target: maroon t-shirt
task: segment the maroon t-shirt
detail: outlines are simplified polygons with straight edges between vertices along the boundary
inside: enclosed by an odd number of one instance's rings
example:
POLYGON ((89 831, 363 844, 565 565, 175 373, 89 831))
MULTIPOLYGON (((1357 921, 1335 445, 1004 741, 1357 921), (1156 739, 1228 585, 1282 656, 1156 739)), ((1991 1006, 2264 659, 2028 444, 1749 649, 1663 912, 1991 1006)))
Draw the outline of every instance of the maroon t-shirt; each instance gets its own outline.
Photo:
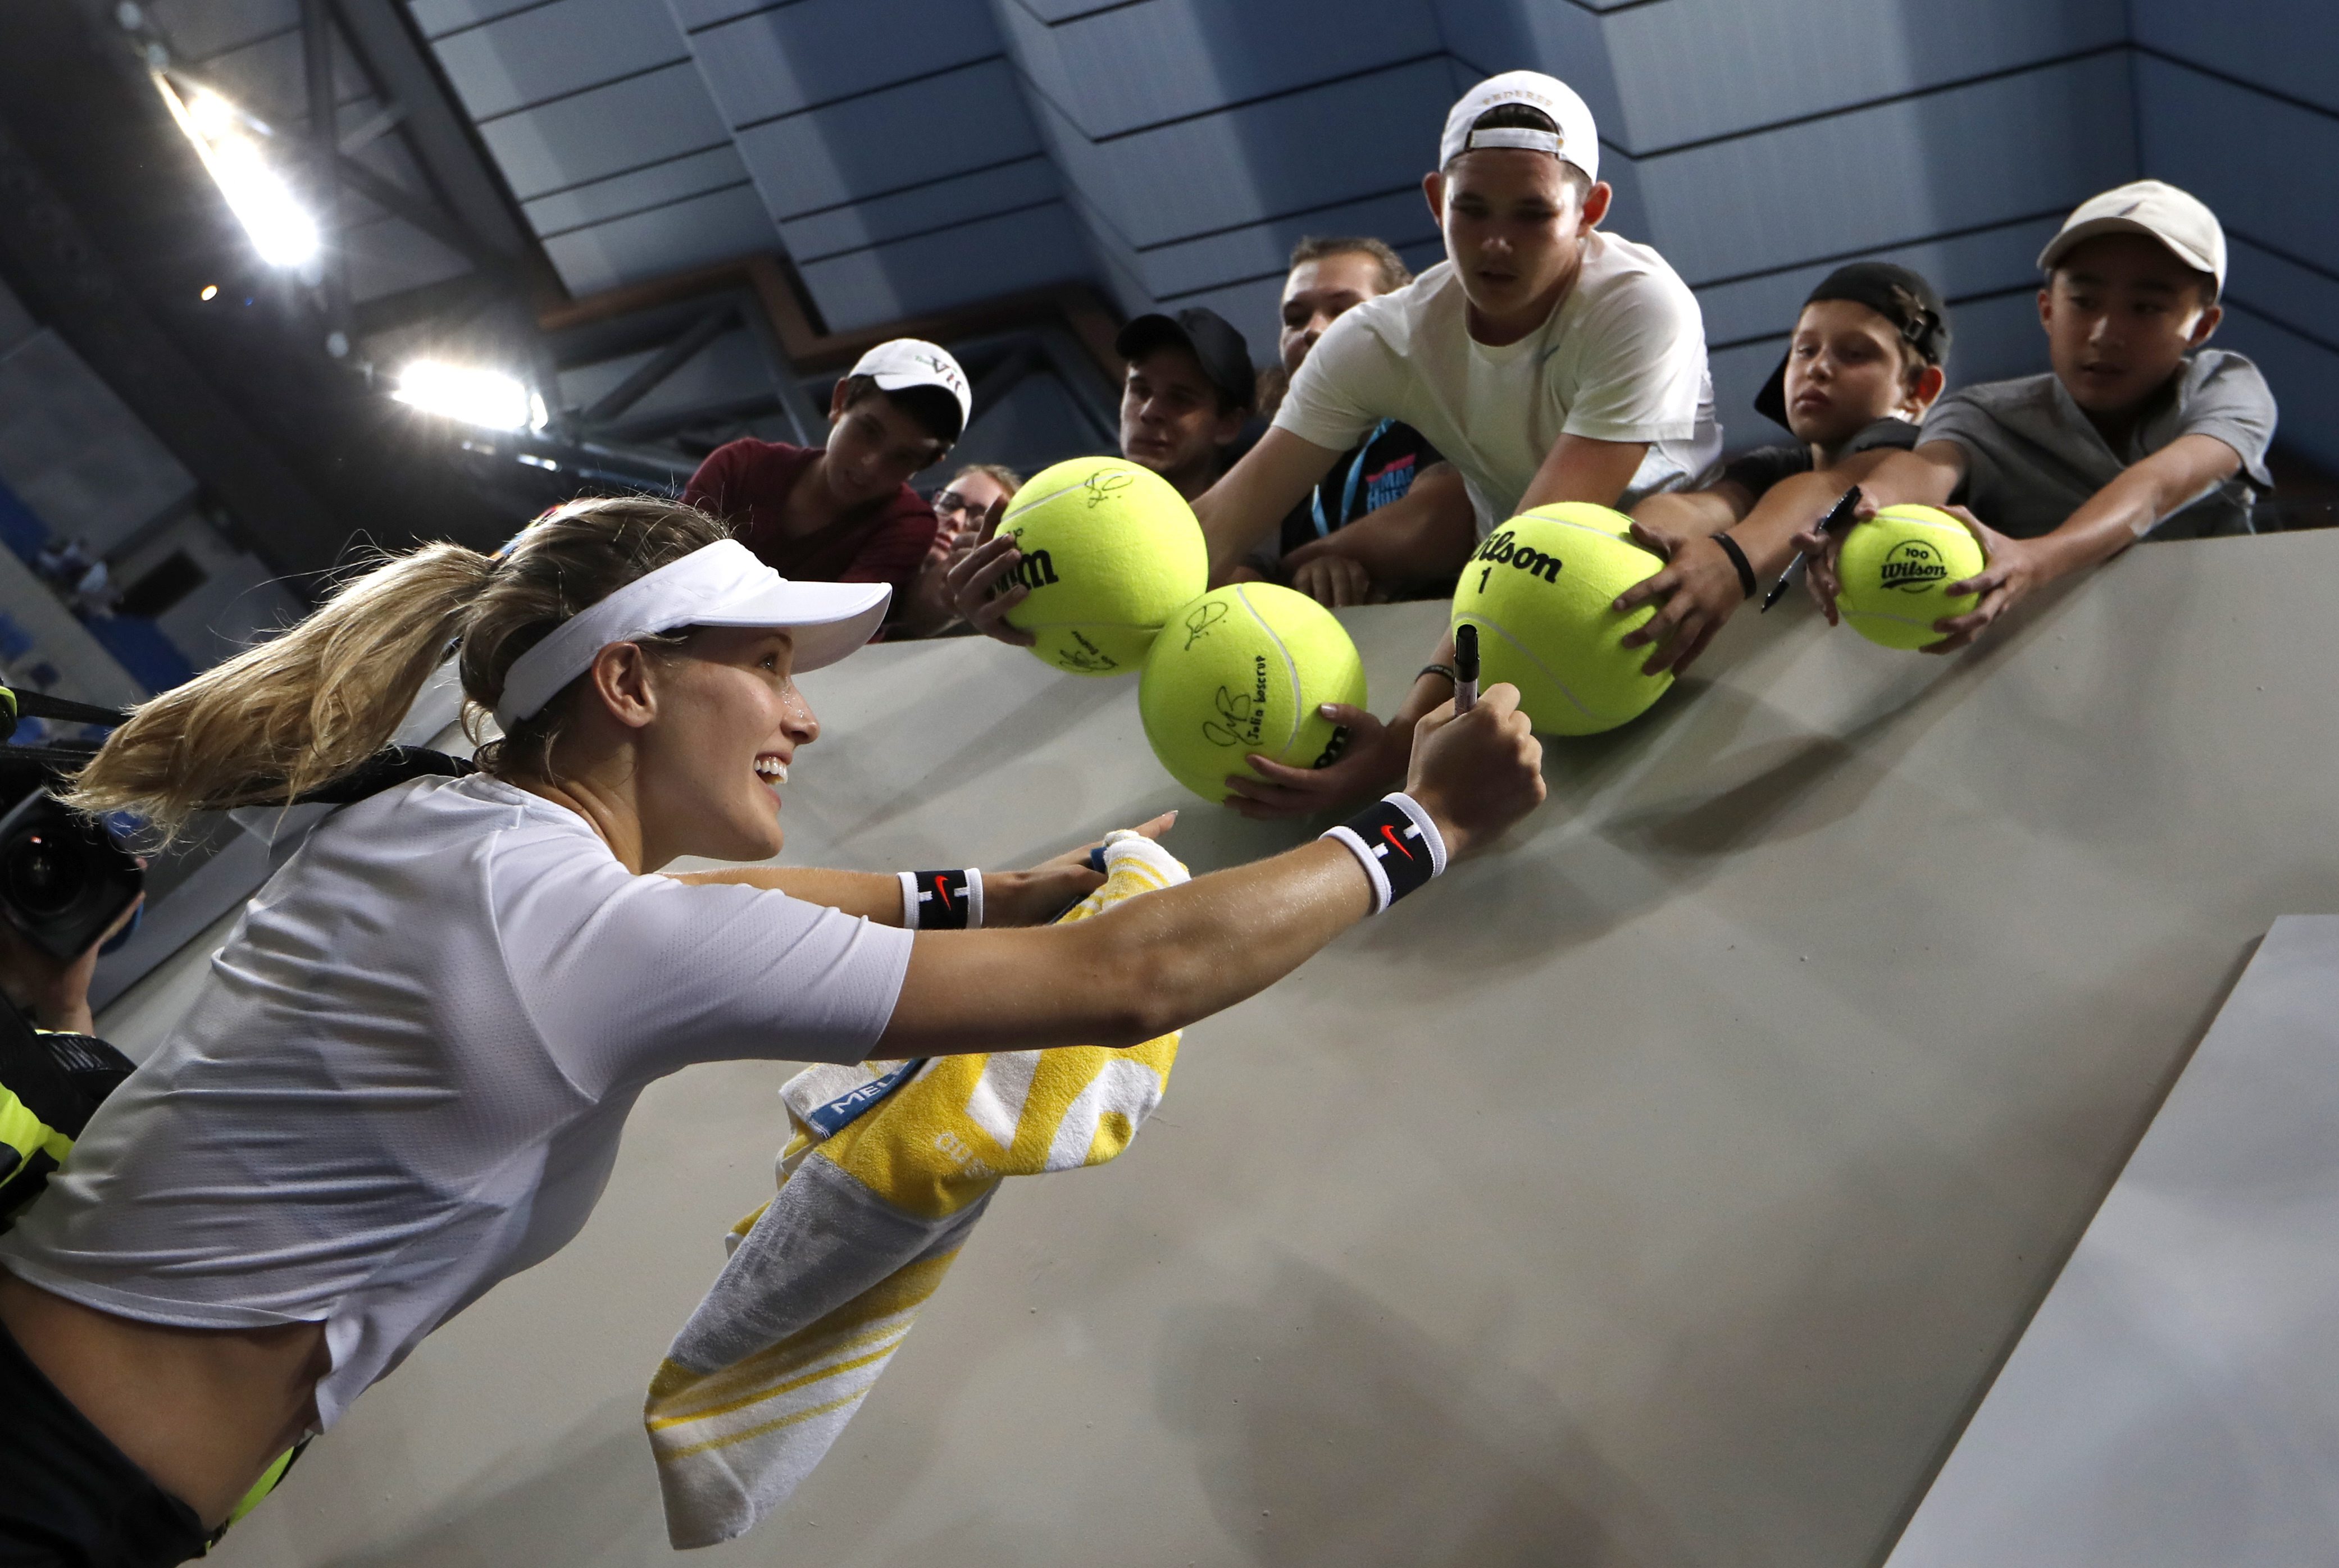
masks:
POLYGON ((939 528, 931 506, 904 484, 894 498, 852 512, 815 534, 790 538, 781 531, 787 497, 819 449, 744 438, 718 448, 705 459, 683 492, 683 500, 728 522, 738 538, 767 565, 789 579, 889 583, 894 590, 887 618, 891 623, 903 608, 912 585, 939 528))

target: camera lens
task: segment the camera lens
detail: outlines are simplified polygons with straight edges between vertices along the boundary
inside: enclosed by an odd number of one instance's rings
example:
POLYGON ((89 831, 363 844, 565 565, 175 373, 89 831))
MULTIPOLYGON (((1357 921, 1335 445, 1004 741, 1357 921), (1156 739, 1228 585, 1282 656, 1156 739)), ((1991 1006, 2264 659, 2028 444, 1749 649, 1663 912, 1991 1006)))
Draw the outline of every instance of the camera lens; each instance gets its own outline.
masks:
POLYGON ((80 894, 84 879, 77 846, 60 842, 48 833, 35 830, 18 838, 0 854, 0 881, 8 902, 25 913, 35 917, 57 915, 69 908, 80 894))

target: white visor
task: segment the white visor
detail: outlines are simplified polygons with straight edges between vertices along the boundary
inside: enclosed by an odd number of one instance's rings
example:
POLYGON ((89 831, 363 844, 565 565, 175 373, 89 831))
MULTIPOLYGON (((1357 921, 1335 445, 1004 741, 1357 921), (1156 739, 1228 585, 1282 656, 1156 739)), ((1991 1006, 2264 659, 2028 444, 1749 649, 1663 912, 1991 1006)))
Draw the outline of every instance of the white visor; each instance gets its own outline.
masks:
POLYGON ((795 634, 792 667, 797 674, 836 662, 866 642, 881 625, 892 592, 890 585, 785 580, 735 539, 707 546, 638 578, 569 618, 513 662, 493 716, 505 731, 534 715, 571 682, 588 670, 603 647, 695 625, 789 628, 795 634))

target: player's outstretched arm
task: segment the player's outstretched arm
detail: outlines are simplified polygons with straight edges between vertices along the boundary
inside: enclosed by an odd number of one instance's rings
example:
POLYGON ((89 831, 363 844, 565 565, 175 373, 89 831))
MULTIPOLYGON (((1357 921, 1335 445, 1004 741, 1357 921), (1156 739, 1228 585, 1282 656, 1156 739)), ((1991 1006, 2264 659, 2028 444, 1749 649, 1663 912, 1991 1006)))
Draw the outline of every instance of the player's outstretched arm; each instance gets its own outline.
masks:
MULTIPOLYGON (((753 865, 681 874, 676 880, 696 883, 727 883, 765 888, 897 928, 903 923, 902 885, 894 873, 849 872, 816 868, 753 865)), ((1008 928, 1043 924, 1102 883, 1104 877, 1090 866, 1090 853, 1102 842, 1080 846, 1028 870, 983 873, 984 926, 1008 928)), ((1135 832, 1157 840, 1178 818, 1173 810, 1138 826, 1135 832)))
MULTIPOLYGON (((1125 1048, 1189 1024, 1267 988, 1369 912, 1373 894, 1357 858, 1337 842, 1318 840, 1285 853, 1130 901, 1087 921, 1026 931, 922 933, 917 939, 894 1015, 873 1055, 884 1058, 1084 1044, 1125 1048)), ((1419 725, 1406 789, 1437 825, 1452 856, 1485 843, 1533 809, 1544 797, 1540 751, 1512 686, 1497 685, 1457 719, 1447 704, 1419 725)))

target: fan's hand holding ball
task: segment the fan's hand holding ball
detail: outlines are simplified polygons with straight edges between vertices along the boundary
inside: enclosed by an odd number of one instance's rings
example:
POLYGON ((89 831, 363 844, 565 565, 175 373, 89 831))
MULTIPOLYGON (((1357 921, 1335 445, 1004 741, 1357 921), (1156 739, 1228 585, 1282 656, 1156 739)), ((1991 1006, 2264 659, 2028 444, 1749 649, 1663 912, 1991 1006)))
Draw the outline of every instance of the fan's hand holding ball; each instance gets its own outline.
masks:
POLYGON ((1450 701, 1426 715, 1415 729, 1406 789, 1436 820, 1451 856, 1457 856, 1497 835, 1541 804, 1547 791, 1541 772, 1542 748, 1515 686, 1504 683, 1485 688, 1467 713, 1456 715, 1450 701))
POLYGON ((1844 621, 1870 641, 1895 649, 1918 649, 1942 642, 1948 636, 1936 624, 1975 609, 1978 595, 1951 593, 1982 573, 1986 564, 1982 546, 1958 519, 1930 507, 1904 505, 1883 508, 1870 519, 1855 524, 1844 536, 1833 567, 1839 591, 1835 606, 1844 621))
POLYGON ((1663 569, 1664 562, 1630 538, 1630 519, 1607 508, 1573 503, 1536 509, 1501 525, 1481 546, 1462 571, 1452 605, 1452 624, 1478 626, 1485 682, 1512 684, 1536 732, 1570 735, 1600 733, 1638 717, 1672 683, 1672 672, 1643 673, 1647 656, 1624 639, 1653 616, 1649 607, 1621 613, 1614 607, 1618 596, 1663 569))
POLYGON ((1209 801, 1227 799, 1229 775, 1257 777, 1249 760, 1254 755, 1295 767, 1321 767, 1337 759, 1348 738, 1346 730, 1320 711, 1327 704, 1362 707, 1367 694, 1362 661, 1350 637, 1331 613, 1305 596, 1276 585, 1251 583, 1226 587, 1193 599, 1164 627, 1145 660, 1139 695, 1144 730, 1158 759, 1180 784, 1209 801))
MULTIPOLYGON (((1004 624, 1030 636, 1034 654, 1057 668, 1081 675, 1111 676, 1136 672, 1164 623, 1207 587, 1209 551, 1188 504, 1167 481, 1147 468, 1116 457, 1075 459, 1043 469, 1017 492, 1000 518, 995 538, 1012 541, 1012 566, 992 583, 999 591, 1024 590, 1003 614, 1004 624)), ((992 569, 1007 556, 995 551, 992 569)))

